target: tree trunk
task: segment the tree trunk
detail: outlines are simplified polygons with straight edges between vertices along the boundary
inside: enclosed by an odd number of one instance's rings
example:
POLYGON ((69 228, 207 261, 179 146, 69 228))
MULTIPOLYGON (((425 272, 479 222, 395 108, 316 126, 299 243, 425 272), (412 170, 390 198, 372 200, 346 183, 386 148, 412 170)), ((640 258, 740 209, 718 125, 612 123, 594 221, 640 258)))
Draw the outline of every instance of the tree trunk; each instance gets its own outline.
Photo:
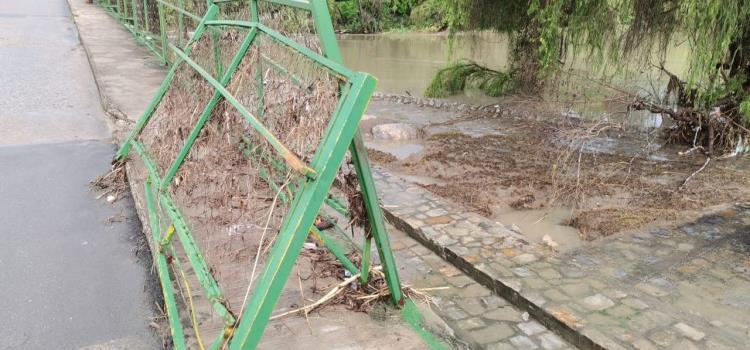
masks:
POLYGON ((536 94, 540 93, 543 87, 543 80, 539 79, 540 66, 538 50, 539 46, 539 29, 537 24, 533 23, 529 23, 526 27, 519 32, 513 39, 512 46, 512 61, 511 72, 518 85, 521 92, 529 94, 536 94))

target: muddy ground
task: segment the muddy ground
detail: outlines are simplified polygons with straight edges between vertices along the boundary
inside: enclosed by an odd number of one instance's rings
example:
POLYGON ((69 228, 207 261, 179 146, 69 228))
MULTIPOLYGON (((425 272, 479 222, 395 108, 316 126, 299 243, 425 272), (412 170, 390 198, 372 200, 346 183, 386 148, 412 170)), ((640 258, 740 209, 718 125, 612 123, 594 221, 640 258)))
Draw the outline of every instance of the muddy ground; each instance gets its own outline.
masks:
MULTIPOLYGON (((664 144, 660 136, 665 127, 640 129, 631 127, 634 116, 610 117, 605 121, 579 118, 547 106, 516 102, 498 106, 505 112, 499 113, 473 112, 456 112, 454 117, 444 118, 434 122, 424 122, 424 118, 413 118, 425 134, 424 139, 409 141, 423 144, 424 150, 400 159, 387 151, 371 149, 373 161, 396 173, 420 178, 423 186, 434 193, 464 205, 471 210, 489 217, 513 210, 527 211, 560 208, 573 209, 564 224, 577 228, 582 238, 588 240, 650 225, 670 225, 692 217, 703 211, 720 209, 724 204, 750 200, 750 175, 747 171, 750 160, 747 156, 713 161, 703 170, 690 177, 705 164, 707 158, 698 152, 680 155, 689 146, 664 144)), ((377 115, 365 125, 366 131, 383 118, 377 115)), ((377 104, 369 113, 379 113, 377 104)), ((407 106, 412 113, 417 113, 414 106, 407 106)), ((432 107, 418 107, 429 111, 432 107)))

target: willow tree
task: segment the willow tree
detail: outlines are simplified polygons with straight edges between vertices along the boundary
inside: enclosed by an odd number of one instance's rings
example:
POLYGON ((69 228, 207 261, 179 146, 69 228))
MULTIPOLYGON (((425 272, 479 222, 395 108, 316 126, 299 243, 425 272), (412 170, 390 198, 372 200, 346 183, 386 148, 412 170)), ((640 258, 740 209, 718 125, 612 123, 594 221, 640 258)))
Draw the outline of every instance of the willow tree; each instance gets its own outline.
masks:
POLYGON ((694 143, 710 154, 749 150, 750 124, 750 0, 509 0, 505 1, 483 0, 431 0, 444 3, 446 18, 452 29, 491 29, 511 34, 512 46, 509 70, 502 72, 485 69, 470 62, 458 62, 439 72, 426 93, 439 96, 457 91, 469 84, 476 84, 493 93, 520 90, 537 92, 547 78, 564 64, 567 49, 587 53, 588 59, 596 63, 622 66, 649 63, 664 58, 670 43, 676 39, 685 40, 690 47, 689 69, 681 76, 670 73, 668 91, 679 97, 677 109, 661 106, 656 101, 640 100, 631 107, 669 115, 677 124, 666 134, 671 140, 694 143))

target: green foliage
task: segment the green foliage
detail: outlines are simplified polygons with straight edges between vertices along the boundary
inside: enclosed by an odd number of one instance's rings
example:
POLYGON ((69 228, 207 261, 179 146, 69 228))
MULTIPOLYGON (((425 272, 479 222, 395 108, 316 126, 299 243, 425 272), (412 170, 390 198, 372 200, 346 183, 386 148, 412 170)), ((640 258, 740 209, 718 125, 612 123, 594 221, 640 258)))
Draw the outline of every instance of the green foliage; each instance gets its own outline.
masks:
POLYGON ((448 0, 327 0, 336 28, 341 31, 371 33, 406 27, 425 28, 432 27, 437 23, 441 22, 442 14, 434 4, 448 0), (419 13, 413 15, 417 9, 421 9, 419 13))
POLYGON ((481 90, 490 96, 499 96, 515 89, 515 83, 511 75, 507 73, 493 70, 487 68, 470 61, 459 61, 439 71, 428 87, 425 93, 426 97, 445 97, 464 90, 469 87, 476 88, 481 90))
POLYGON ((532 0, 529 6, 528 14, 531 19, 538 28, 537 35, 537 46, 539 64, 537 73, 539 79, 543 79, 557 61, 562 52, 560 36, 562 29, 561 21, 562 17, 563 1, 557 1, 550 4, 544 5, 538 0, 532 0))
POLYGON ((745 123, 750 124, 750 96, 748 96, 740 103, 739 107, 739 111, 744 119, 745 123))
POLYGON ((453 30, 476 29, 491 29, 510 34, 514 37, 511 61, 512 69, 527 71, 521 75, 543 80, 563 64, 568 55, 568 48, 573 53, 584 53, 591 62, 601 67, 646 66, 660 61, 671 43, 678 38, 691 46, 688 74, 683 78, 691 89, 697 89, 697 99, 716 100, 711 94, 730 82, 731 76, 744 75, 750 65, 750 0, 502 0, 429 0, 444 8, 445 23, 453 30), (528 63, 531 58, 536 63, 528 63))
POLYGON ((737 76, 729 78, 724 84, 713 84, 702 90, 698 100, 695 103, 697 107, 707 110, 719 103, 722 99, 732 98, 741 101, 744 95, 743 83, 745 80, 745 76, 737 76))
POLYGON ((359 16, 359 10, 355 1, 342 1, 328 0, 329 7, 332 14, 333 20, 339 30, 350 32, 358 32, 362 30, 362 25, 359 16))
POLYGON ((438 31, 449 27, 454 28, 458 25, 448 25, 450 21, 456 22, 455 18, 450 17, 453 13, 449 11, 446 11, 445 0, 428 0, 424 1, 413 9, 410 16, 410 22, 415 28, 422 29, 428 29, 438 31))
POLYGON ((469 21, 468 14, 465 9, 472 2, 469 0, 427 0, 423 6, 428 6, 435 11, 442 24, 448 28, 453 32, 458 29, 461 29, 465 27, 469 21))

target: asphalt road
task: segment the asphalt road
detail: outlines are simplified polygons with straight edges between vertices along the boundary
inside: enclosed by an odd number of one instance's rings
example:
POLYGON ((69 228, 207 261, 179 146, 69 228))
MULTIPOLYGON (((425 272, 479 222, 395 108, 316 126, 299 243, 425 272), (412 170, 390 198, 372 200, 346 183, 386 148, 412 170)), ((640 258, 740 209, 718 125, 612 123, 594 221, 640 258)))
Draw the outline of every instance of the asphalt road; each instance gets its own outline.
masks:
POLYGON ((88 189, 88 182, 105 172, 114 153, 92 75, 65 0, 25 0, 21 1, 0 1, 0 320, 0 350, 21 349, 154 349, 160 347, 148 325, 154 314, 154 297, 158 292, 150 267, 150 261, 131 200, 127 198, 112 205, 97 199, 88 189))

